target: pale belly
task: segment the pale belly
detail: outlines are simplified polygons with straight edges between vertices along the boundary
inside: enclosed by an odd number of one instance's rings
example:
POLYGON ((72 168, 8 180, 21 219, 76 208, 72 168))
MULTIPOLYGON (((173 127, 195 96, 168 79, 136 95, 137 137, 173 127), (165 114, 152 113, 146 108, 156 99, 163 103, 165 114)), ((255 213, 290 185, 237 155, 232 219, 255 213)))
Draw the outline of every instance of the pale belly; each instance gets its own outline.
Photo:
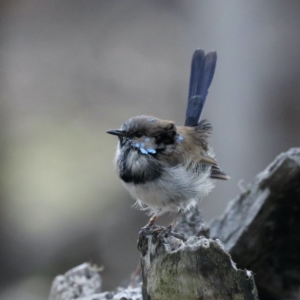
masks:
POLYGON ((205 172, 197 173, 190 171, 186 171, 186 168, 182 166, 176 166, 165 170, 164 174, 158 179, 144 183, 136 184, 122 182, 124 186, 129 192, 133 198, 137 200, 136 207, 143 210, 148 210, 150 214, 160 215, 169 212, 176 212, 180 210, 187 210, 194 206, 205 196, 210 192, 213 187, 213 181, 209 178, 210 174, 210 170, 208 168, 205 172))

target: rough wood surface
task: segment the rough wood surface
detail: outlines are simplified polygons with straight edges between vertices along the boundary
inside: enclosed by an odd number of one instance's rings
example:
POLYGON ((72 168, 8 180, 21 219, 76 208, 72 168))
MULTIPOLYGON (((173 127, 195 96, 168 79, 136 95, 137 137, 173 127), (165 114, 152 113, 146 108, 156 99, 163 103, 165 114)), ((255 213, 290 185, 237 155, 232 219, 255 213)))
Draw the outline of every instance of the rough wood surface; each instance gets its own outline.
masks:
POLYGON ((268 300, 279 299, 300 299, 300 148, 295 148, 281 154, 264 171, 257 175, 253 182, 244 193, 230 203, 224 214, 218 219, 211 222, 210 227, 211 238, 219 238, 230 253, 232 257, 239 267, 251 269, 255 274, 256 283, 259 291, 260 298, 268 300))
POLYGON ((230 256, 224 249, 219 240, 214 240, 203 237, 191 237, 184 241, 171 236, 167 233, 159 237, 160 233, 158 226, 155 226, 150 229, 141 229, 139 240, 139 247, 142 254, 143 286, 143 299, 171 300, 195 300, 199 299, 222 300, 236 299, 245 300, 251 300, 258 299, 257 292, 254 281, 253 275, 250 271, 237 269, 230 256))
POLYGON ((70 270, 63 275, 59 275, 54 279, 50 293, 49 300, 61 300, 80 299, 82 296, 95 294, 100 292, 101 290, 102 281, 97 268, 93 266, 88 263, 85 263, 70 270))
POLYGON ((101 288, 102 282, 99 272, 98 268, 88 263, 85 263, 70 270, 63 275, 58 275, 54 280, 51 289, 50 293, 49 300, 106 300, 110 299, 113 300, 124 300, 128 299, 133 300, 142 300, 141 291, 141 284, 135 288, 118 288, 113 292, 101 292, 101 288))

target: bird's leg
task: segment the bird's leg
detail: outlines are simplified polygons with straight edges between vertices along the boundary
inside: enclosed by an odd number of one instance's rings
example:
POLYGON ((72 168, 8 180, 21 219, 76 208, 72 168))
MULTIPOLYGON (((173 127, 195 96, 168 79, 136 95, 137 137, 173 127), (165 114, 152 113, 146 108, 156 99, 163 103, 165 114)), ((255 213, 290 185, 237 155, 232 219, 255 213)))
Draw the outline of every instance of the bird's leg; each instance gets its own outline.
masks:
POLYGON ((154 214, 150 219, 147 224, 142 228, 148 230, 155 224, 155 223, 157 219, 158 218, 156 214, 154 214))
POLYGON ((157 214, 159 214, 161 210, 160 208, 156 213, 154 213, 147 224, 144 228, 148 228, 148 229, 152 227, 155 223, 158 217, 157 214))
POLYGON ((157 216, 154 214, 150 219, 147 225, 146 224, 147 228, 149 225, 149 227, 153 226, 157 219, 157 216))
POLYGON ((182 209, 180 209, 176 215, 173 221, 169 224, 167 228, 170 229, 171 232, 172 230, 175 226, 177 222, 178 218, 182 211, 182 209))
POLYGON ((182 210, 180 209, 176 215, 174 219, 165 229, 161 230, 161 232, 157 235, 158 239, 161 239, 163 235, 170 235, 181 240, 185 241, 186 239, 180 234, 173 231, 173 229, 175 226, 179 216, 181 214, 182 210))

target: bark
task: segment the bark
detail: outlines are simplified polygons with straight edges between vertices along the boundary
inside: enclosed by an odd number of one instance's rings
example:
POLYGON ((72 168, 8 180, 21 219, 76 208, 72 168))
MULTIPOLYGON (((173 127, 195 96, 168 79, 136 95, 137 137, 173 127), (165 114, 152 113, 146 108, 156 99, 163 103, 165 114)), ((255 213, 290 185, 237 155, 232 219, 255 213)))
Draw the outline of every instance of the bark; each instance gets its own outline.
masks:
POLYGON ((142 254, 143 286, 143 299, 176 300, 186 299, 187 300, 205 299, 216 300, 225 300, 230 299, 251 300, 258 299, 257 293, 252 272, 245 270, 241 270, 237 269, 228 252, 225 251, 221 243, 218 239, 214 240, 203 237, 191 237, 184 241, 171 236, 167 233, 160 237, 160 228, 152 228, 150 230, 144 229, 140 232, 139 243, 139 247, 142 254))
POLYGON ((72 299, 81 300, 105 300, 109 299, 116 300, 124 300, 128 299, 135 300, 142 300, 141 291, 141 286, 137 286, 136 288, 119 288, 114 292, 101 292, 101 288, 102 282, 101 277, 99 273, 99 269, 95 266, 88 263, 85 263, 70 270, 63 275, 58 275, 54 280, 51 289, 50 293, 49 300, 74 300, 72 299))
POLYGON ((210 223, 210 229, 211 237, 220 239, 239 267, 251 269, 254 273, 260 297, 267 300, 278 299, 300 299, 300 148, 294 148, 280 155, 261 173, 257 175, 253 182, 244 193, 231 202, 223 215, 210 223))

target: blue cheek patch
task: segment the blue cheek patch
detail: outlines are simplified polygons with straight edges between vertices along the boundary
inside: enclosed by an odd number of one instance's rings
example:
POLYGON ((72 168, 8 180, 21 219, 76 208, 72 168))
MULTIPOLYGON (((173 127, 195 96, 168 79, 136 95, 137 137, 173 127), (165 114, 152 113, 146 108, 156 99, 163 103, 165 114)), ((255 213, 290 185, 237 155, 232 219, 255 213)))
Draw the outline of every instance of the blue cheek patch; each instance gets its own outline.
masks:
POLYGON ((179 135, 176 140, 178 141, 176 142, 180 142, 179 143, 183 141, 185 139, 181 136, 183 135, 179 135))
MULTIPOLYGON (((156 150, 153 148, 146 148, 144 143, 142 143, 136 142, 131 145, 137 149, 139 149, 141 153, 146 155, 151 154, 156 154, 156 150)), ((150 138, 148 136, 146 139, 145 137, 145 142, 150 142, 150 138)))
POLYGON ((149 148, 147 149, 148 153, 152 154, 156 154, 156 150, 152 148, 149 148))
POLYGON ((148 151, 145 149, 141 147, 140 150, 143 154, 148 154, 148 151))

